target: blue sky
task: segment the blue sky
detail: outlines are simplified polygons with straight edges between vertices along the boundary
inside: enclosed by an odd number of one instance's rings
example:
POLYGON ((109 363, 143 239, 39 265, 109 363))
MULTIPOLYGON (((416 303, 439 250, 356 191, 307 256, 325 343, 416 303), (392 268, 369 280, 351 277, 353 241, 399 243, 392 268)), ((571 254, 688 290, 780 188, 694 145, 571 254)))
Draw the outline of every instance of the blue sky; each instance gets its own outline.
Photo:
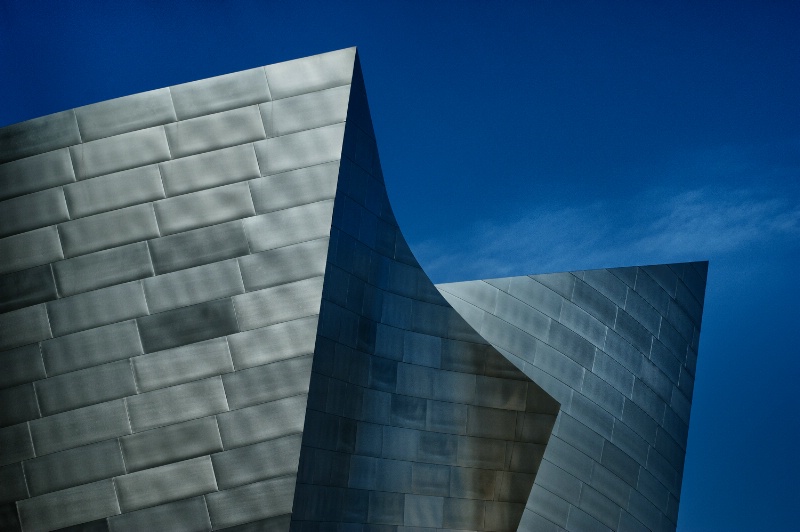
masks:
POLYGON ((355 45, 359 48, 390 197, 409 244, 435 282, 601 267, 708 259, 711 263, 678 530, 789 530, 797 528, 800 419, 798 326, 800 305, 800 101, 800 3, 787 1, 665 2, 450 2, 329 2, 321 3, 234 1, 51 2, 0 0, 0 126, 132 93, 355 45))

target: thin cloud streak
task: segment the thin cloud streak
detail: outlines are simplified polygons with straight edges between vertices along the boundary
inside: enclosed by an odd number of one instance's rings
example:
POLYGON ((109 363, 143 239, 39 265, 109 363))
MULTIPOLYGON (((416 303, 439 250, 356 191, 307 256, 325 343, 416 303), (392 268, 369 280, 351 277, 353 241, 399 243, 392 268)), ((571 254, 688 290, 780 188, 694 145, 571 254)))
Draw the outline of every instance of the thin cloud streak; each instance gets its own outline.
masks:
POLYGON ((670 195, 656 191, 618 203, 600 201, 578 207, 551 206, 532 209, 528 214, 513 220, 476 222, 468 231, 447 240, 432 239, 411 247, 434 281, 438 282, 629 265, 716 259, 761 246, 796 247, 800 241, 800 202, 796 194, 778 196, 762 190, 746 189, 732 190, 701 189, 670 195))

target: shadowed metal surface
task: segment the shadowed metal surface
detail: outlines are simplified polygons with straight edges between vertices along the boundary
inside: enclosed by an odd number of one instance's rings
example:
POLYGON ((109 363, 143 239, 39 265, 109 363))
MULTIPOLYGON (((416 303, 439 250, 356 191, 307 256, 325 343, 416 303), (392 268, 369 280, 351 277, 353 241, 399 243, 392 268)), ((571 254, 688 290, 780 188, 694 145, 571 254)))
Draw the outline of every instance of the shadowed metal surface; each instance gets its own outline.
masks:
POLYGON ((561 411, 519 528, 583 530, 674 530, 676 526, 708 262, 674 264, 550 274, 437 285, 445 297, 476 330, 561 403, 561 411))
POLYGON ((347 530, 457 529, 461 530, 674 528, 694 374, 705 274, 703 265, 678 265, 553 275, 444 285, 440 294, 421 269, 400 232, 387 197, 358 58, 353 48, 102 102, 0 129, 0 529, 51 530, 78 525, 83 530, 347 530))
POLYGON ((410 252, 396 223, 385 190, 360 70, 356 61, 349 105, 324 285, 292 521, 297 530, 322 530, 345 522, 370 527, 414 527, 480 530, 515 530, 560 406, 475 333, 438 293, 410 252))

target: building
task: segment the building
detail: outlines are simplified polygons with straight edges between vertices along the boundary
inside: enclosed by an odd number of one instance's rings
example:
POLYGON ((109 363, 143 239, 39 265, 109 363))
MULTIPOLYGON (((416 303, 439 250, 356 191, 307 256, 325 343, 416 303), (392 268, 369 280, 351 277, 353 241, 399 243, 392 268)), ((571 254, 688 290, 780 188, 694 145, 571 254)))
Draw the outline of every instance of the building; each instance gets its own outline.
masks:
POLYGON ((387 197, 356 50, 348 49, 89 105, 0 129, 0 522, 5 529, 40 530, 288 530, 409 530, 418 528, 472 530, 675 530, 707 266, 706 262, 540 275, 434 286, 414 258, 399 229, 387 197))

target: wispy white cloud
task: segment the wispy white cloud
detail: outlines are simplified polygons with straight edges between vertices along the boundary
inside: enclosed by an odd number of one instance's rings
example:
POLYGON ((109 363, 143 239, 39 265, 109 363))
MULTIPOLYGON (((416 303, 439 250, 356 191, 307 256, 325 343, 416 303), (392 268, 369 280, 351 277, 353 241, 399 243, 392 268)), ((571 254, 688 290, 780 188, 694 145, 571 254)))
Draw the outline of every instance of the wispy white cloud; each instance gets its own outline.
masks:
POLYGON ((600 201, 578 206, 551 205, 534 207, 524 215, 515 219, 478 221, 461 234, 446 239, 432 239, 412 246, 420 262, 436 282, 626 265, 712 259, 765 246, 800 246, 800 196, 796 191, 777 193, 768 190, 704 188, 670 195, 659 189, 620 202, 600 201))

